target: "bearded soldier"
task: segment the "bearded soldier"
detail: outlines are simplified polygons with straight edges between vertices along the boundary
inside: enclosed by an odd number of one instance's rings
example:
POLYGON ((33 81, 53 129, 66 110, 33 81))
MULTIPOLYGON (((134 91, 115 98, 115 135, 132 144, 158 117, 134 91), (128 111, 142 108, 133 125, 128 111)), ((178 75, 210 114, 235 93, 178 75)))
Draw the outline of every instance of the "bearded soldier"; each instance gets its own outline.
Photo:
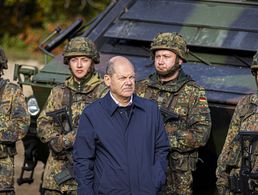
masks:
POLYGON ((64 84, 56 86, 52 90, 44 108, 38 119, 38 135, 43 143, 49 143, 50 153, 44 172, 43 183, 44 194, 59 195, 63 194, 70 195, 76 194, 77 184, 73 175, 73 164, 71 156, 73 144, 77 130, 79 117, 84 107, 89 104, 104 93, 105 89, 105 85, 103 84, 99 74, 96 72, 93 65, 99 63, 99 54, 93 42, 85 37, 75 37, 64 47, 64 64, 68 65, 72 75, 65 80, 64 84))
POLYGON ((21 89, 18 85, 9 82, 9 81, 2 78, 3 73, 3 69, 7 69, 8 67, 7 63, 8 61, 4 52, 0 47, 0 111, 0 195, 15 195, 14 186, 14 155, 16 154, 16 150, 15 145, 17 141, 22 139, 26 134, 29 126, 30 120, 30 116, 27 110, 26 101, 21 89))
POLYGON ((204 88, 198 85, 190 76, 185 74, 180 65, 186 61, 188 51, 186 42, 181 35, 174 33, 161 33, 154 38, 151 44, 151 56, 154 61, 156 72, 150 75, 147 79, 142 81, 137 84, 137 93, 141 96, 154 100, 158 103, 164 116, 165 127, 169 137, 170 143, 169 166, 169 171, 166 190, 168 194, 181 194, 183 195, 192 194, 192 171, 196 170, 196 164, 198 157, 198 148, 205 145, 209 137, 211 126, 210 110, 209 110, 204 88), (165 115, 169 115, 173 112, 176 113, 178 117, 176 121, 168 119, 171 117, 165 117, 165 115))
MULTIPOLYGON (((242 158, 240 150, 241 150, 240 143, 237 137, 238 133, 242 131, 258 131, 258 92, 255 94, 247 95, 241 99, 238 103, 236 107, 231 121, 226 139, 221 153, 218 159, 217 164, 216 174, 217 178, 217 187, 219 194, 234 194, 231 190, 238 191, 237 189, 230 189, 229 182, 230 182, 229 176, 232 178, 239 178, 240 173, 240 169, 242 158)), ((257 142, 253 149, 252 162, 250 162, 251 168, 251 172, 257 174, 258 168, 258 161, 257 157, 258 155, 257 142)), ((253 58, 253 61, 251 65, 251 71, 255 79, 257 87, 258 85, 258 50, 253 58)), ((256 177, 256 181, 253 185, 255 189, 251 189, 251 185, 252 181, 248 180, 250 186, 245 188, 250 188, 250 190, 256 190, 256 193, 251 194, 257 194, 258 185, 258 181, 256 177)), ((244 194, 246 193, 240 192, 238 194, 244 194)), ((233 185, 230 187, 233 188, 233 185)), ((235 181, 231 181, 233 183, 235 181)), ((237 184, 234 185, 237 186, 237 184)))

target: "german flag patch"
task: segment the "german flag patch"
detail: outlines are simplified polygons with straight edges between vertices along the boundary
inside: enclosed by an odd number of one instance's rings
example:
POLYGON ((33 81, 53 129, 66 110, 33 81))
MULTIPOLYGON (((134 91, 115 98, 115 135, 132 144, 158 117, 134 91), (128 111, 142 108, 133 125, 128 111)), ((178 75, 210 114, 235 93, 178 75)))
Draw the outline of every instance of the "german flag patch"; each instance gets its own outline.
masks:
POLYGON ((201 102, 207 102, 207 99, 204 97, 200 97, 199 100, 201 102))

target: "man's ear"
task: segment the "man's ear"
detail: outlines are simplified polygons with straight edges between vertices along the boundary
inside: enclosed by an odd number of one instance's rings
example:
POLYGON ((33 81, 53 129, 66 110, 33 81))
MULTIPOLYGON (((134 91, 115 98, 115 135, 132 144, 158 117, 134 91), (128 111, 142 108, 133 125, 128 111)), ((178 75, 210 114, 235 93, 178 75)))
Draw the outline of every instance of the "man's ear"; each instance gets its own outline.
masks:
POLYGON ((105 85, 109 87, 110 85, 111 80, 110 75, 106 74, 104 76, 104 81, 105 85))

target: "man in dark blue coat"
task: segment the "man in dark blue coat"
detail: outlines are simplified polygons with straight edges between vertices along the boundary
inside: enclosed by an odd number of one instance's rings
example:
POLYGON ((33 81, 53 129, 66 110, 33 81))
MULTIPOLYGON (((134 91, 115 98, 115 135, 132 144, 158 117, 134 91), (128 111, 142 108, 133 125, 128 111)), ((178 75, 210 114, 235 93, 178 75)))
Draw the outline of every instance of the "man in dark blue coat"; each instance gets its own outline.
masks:
POLYGON ((167 158, 169 149, 169 145, 167 136, 158 106, 150 100, 144 99, 134 95, 135 83, 135 73, 133 64, 126 58, 121 56, 117 56, 110 59, 104 79, 105 83, 111 90, 105 96, 86 107, 81 116, 73 153, 75 172, 75 176, 78 183, 78 195, 92 195, 96 194, 115 195, 156 195, 166 180, 167 158))

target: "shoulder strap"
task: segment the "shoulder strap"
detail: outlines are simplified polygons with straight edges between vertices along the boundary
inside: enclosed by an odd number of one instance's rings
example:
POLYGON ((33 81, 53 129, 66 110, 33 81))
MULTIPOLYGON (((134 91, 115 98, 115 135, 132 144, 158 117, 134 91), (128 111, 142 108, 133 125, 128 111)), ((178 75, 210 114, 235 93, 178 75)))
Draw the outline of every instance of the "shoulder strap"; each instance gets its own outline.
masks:
POLYGON ((71 91, 67 86, 63 85, 62 87, 63 91, 63 95, 62 97, 61 104, 62 106, 66 106, 71 107, 72 103, 72 95, 71 91))
POLYGON ((180 93, 185 87, 187 83, 193 83, 192 80, 189 80, 183 84, 178 90, 176 93, 172 93, 168 106, 168 108, 173 107, 174 108, 176 104, 178 98, 178 94, 180 94, 180 93))
POLYGON ((66 86, 64 84, 62 88, 63 90, 63 94, 61 102, 62 101, 61 103, 63 107, 67 107, 68 108, 69 116, 69 120, 72 121, 72 109, 71 109, 73 98, 72 99, 72 94, 71 90, 66 86))
POLYGON ((2 97, 5 87, 7 83, 7 81, 3 79, 1 79, 0 82, 0 99, 1 101, 2 97))
POLYGON ((242 100, 240 100, 238 104, 241 104, 242 106, 240 116, 242 121, 246 119, 249 116, 256 113, 257 107, 257 105, 253 103, 253 100, 254 96, 252 95, 247 95, 249 96, 245 96, 242 100))

